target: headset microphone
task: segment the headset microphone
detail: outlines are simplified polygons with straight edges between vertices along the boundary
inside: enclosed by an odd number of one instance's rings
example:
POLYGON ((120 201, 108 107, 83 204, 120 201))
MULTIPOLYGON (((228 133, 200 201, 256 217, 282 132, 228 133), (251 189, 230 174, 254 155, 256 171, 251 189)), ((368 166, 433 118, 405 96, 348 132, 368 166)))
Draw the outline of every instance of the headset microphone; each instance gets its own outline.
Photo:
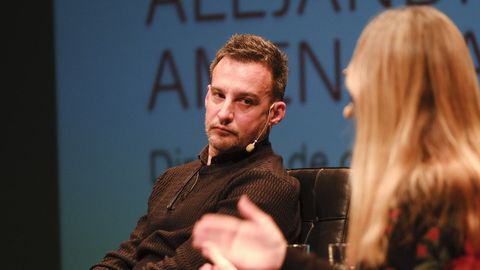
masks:
POLYGON ((247 152, 252 152, 254 150, 256 142, 258 141, 256 139, 255 141, 247 145, 245 149, 247 152))
POLYGON ((343 117, 346 119, 352 118, 353 115, 354 117, 354 104, 351 102, 350 102, 344 107, 343 112, 343 117))
POLYGON ((275 104, 274 102, 270 107, 268 111, 267 118, 267 120, 264 126, 261 131, 258 135, 256 139, 251 143, 246 146, 245 150, 250 153, 251 152, 255 149, 255 145, 258 141, 261 136, 265 130, 269 122, 269 117, 270 113, 273 108, 275 104))

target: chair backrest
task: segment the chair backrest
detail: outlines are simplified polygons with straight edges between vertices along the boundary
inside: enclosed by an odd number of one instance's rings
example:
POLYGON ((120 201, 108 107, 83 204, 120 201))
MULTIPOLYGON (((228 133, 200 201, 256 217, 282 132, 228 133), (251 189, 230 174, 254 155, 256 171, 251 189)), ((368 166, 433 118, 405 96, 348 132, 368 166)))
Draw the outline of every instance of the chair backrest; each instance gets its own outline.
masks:
POLYGON ((310 244, 311 251, 323 258, 328 260, 328 243, 346 242, 350 197, 349 168, 339 167, 326 167, 324 168, 308 168, 288 169, 289 174, 295 177, 299 180, 301 187, 300 202, 302 221, 302 230, 299 242, 310 244))

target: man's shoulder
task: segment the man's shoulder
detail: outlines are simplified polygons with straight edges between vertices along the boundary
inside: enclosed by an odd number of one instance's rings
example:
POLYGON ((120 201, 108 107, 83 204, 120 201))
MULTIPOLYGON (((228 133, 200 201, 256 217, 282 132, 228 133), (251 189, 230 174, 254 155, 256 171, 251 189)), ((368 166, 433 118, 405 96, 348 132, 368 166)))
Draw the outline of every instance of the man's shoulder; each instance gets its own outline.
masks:
POLYGON ((284 184, 296 189, 300 188, 298 179, 290 175, 287 170, 283 165, 281 157, 275 155, 273 158, 269 158, 261 161, 252 165, 252 166, 243 172, 250 177, 259 179, 263 179, 266 181, 273 181, 277 184, 284 184))
POLYGON ((189 161, 183 164, 179 164, 168 168, 159 176, 165 176, 173 174, 184 173, 188 173, 188 172, 197 170, 201 164, 200 160, 191 160, 193 161, 189 161))
POLYGON ((201 163, 202 162, 198 159, 196 159, 194 160, 186 161, 185 163, 179 164, 171 167, 167 170, 174 170, 183 169, 194 168, 198 167, 201 163))

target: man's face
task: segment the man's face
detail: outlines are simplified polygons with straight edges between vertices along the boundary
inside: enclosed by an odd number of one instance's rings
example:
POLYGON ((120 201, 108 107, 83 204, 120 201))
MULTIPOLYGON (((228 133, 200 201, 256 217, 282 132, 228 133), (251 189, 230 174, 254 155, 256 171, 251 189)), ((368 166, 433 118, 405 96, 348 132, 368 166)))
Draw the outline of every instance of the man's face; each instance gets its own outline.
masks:
POLYGON ((212 75, 212 82, 209 86, 205 101, 206 110, 205 123, 205 127, 209 143, 209 155, 213 157, 221 153, 237 149, 243 149, 247 145, 255 140, 265 125, 268 120, 267 116, 271 100, 272 76, 271 72, 266 65, 260 63, 248 62, 239 62, 227 57, 223 57, 214 69, 212 75))

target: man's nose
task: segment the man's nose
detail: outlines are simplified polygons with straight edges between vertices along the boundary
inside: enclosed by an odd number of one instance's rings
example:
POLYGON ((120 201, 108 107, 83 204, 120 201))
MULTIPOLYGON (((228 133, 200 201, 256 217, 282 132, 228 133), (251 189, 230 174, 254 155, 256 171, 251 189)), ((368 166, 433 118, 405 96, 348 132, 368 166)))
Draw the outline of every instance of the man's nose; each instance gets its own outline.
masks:
POLYGON ((234 105, 232 102, 226 101, 222 104, 222 105, 217 115, 219 119, 222 124, 226 124, 230 123, 233 119, 234 113, 234 105))

